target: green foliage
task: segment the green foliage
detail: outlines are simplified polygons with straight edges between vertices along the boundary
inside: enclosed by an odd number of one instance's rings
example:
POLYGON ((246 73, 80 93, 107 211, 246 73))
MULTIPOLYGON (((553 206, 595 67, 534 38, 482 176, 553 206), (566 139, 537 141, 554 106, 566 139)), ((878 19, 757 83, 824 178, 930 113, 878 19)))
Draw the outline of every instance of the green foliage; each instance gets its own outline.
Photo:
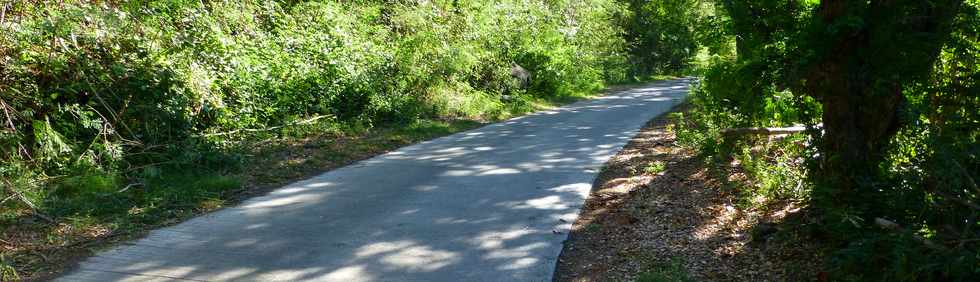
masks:
POLYGON ((664 172, 666 169, 666 163, 665 163, 661 161, 656 161, 651 163, 649 163, 645 168, 644 166, 644 171, 648 173, 655 173, 653 174, 664 172))
MULTIPOLYGON (((254 160, 240 148, 251 140, 311 136, 326 132, 357 133, 377 127, 398 128, 382 145, 331 149, 329 159, 357 159, 362 154, 468 128, 450 120, 495 120, 529 112, 549 103, 587 96, 611 83, 627 80, 626 41, 617 20, 627 8, 615 0, 565 1, 326 1, 180 1, 17 1, 0 3, 0 160, 0 187, 25 195, 41 212, 55 219, 127 230, 125 226, 156 225, 189 215, 204 205, 219 204, 241 188, 240 169, 254 160), (528 87, 515 82, 510 69, 516 64, 531 73, 528 87)), ((28 206, 20 201, 5 201, 0 209, 4 225, 22 222, 28 206)))
POLYGON ((15 281, 21 279, 14 268, 11 266, 3 255, 0 255, 0 280, 9 281, 15 281))
POLYGON ((678 142, 698 148, 720 164, 735 159, 753 184, 742 189, 744 201, 789 199, 808 203, 820 224, 815 236, 829 239, 830 257, 827 271, 837 280, 920 281, 965 281, 977 276, 980 229, 977 206, 980 190, 975 189, 980 167, 978 160, 980 89, 976 83, 980 70, 980 2, 934 1, 928 9, 905 1, 888 2, 889 8, 875 8, 871 2, 843 1, 840 7, 809 1, 722 1, 722 5, 731 19, 719 27, 737 40, 737 58, 716 57, 697 90, 692 93, 693 111, 681 117, 677 130, 678 142), (796 124, 812 125, 815 130, 773 141, 748 138, 723 137, 720 133, 723 128, 788 126, 796 124), (850 163, 840 164, 848 155, 840 140, 878 134, 882 139, 867 142, 855 155, 865 155, 850 163), (888 97, 897 94, 896 117, 889 122, 888 97), (901 229, 885 229, 874 223, 879 218, 897 222, 901 229), (864 131, 843 132, 838 124, 853 124, 864 131), (929 14, 930 24, 916 22, 915 14, 929 14), (847 15, 828 22, 818 18, 829 15, 847 15), (892 123, 893 133, 878 125, 892 123), (839 103, 849 98, 856 102, 839 103), (834 45, 843 42, 856 45, 834 45))
POLYGON ((218 173, 237 167, 242 158, 227 153, 227 142, 241 139, 241 134, 215 135, 208 134, 281 125, 316 116, 329 116, 321 122, 358 124, 368 127, 378 124, 411 124, 417 120, 447 118, 497 119, 529 111, 538 100, 583 96, 625 77, 625 41, 613 19, 624 11, 616 1, 553 1, 355 1, 183 1, 100 4, 83 1, 31 1, 4 5, 5 17, 0 29, 0 101, 3 108, 0 150, 4 163, 0 171, 6 178, 26 170, 59 177, 51 183, 33 183, 39 194, 69 197, 102 193, 139 179, 156 177, 168 170, 180 171, 193 166, 217 168, 218 173), (531 72, 530 86, 523 90, 515 86, 509 70, 516 63, 531 72))
MULTIPOLYGON (((966 280, 977 275, 980 229, 977 219, 980 119, 980 3, 975 0, 891 1, 812 1, 594 0, 414 1, 18 1, 3 4, 0 26, 0 185, 24 196, 47 215, 79 224, 94 221, 114 227, 158 224, 224 203, 243 183, 235 174, 248 160, 236 150, 247 140, 305 136, 325 132, 362 132, 381 124, 399 128, 382 146, 393 146, 459 130, 454 124, 434 120, 496 120, 534 110, 538 105, 584 96, 614 82, 644 80, 663 73, 698 72, 704 77, 689 98, 695 109, 676 117, 678 142, 698 149, 716 164, 738 163, 751 184, 740 190, 743 204, 761 205, 768 201, 789 200, 808 203, 821 219, 820 233, 831 240, 830 272, 839 280, 966 280), (724 128, 785 126, 807 124, 811 131, 775 140, 723 137, 724 128), (885 230, 872 224, 879 217, 899 223, 901 230, 885 230), (530 72, 527 86, 511 76, 516 65, 530 72), (288 127, 312 117, 318 121, 288 127)), ((687 279, 678 262, 640 277, 652 281, 687 279)), ((0 206, 3 223, 17 222, 26 205, 12 200, 0 206)), ((656 174, 667 167, 653 162, 644 170, 656 174)), ((338 148, 329 158, 357 158, 338 148)), ((0 275, 14 275, 0 258, 0 275)), ((346 151, 373 151, 358 147, 346 151)))
POLYGON ((621 24, 626 31, 626 38, 629 45, 630 75, 635 78, 641 78, 651 74, 678 73, 689 68, 693 58, 701 48, 708 48, 716 54, 726 53, 722 47, 724 39, 720 36, 712 36, 711 33, 718 30, 710 27, 723 24, 723 19, 715 15, 714 7, 709 1, 695 0, 678 0, 658 1, 624 0, 628 8, 628 14, 621 18, 621 24))
POLYGON ((672 258, 669 263, 664 263, 653 266, 651 270, 640 273, 636 280, 640 282, 686 282, 695 281, 690 275, 688 271, 684 266, 682 261, 677 258, 672 258))
POLYGON ((763 140, 749 140, 733 158, 741 164, 740 166, 753 182, 751 186, 741 190, 743 204, 753 207, 764 206, 770 202, 786 200, 808 202, 811 189, 811 184, 807 182, 806 157, 812 154, 805 145, 810 139, 804 136, 797 134, 773 141, 763 140))

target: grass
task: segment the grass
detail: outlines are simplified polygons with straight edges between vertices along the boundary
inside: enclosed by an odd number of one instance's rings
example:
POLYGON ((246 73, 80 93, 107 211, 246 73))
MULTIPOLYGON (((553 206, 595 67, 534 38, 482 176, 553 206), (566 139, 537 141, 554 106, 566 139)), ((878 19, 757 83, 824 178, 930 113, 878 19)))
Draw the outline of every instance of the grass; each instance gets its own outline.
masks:
POLYGON ((575 95, 548 99, 538 98, 526 99, 515 105, 505 105, 501 113, 487 120, 468 118, 445 120, 421 120, 404 124, 394 124, 372 128, 358 124, 345 124, 329 121, 285 128, 272 132, 250 133, 218 150, 222 152, 201 157, 214 163, 178 166, 163 165, 141 168, 140 179, 123 179, 93 170, 77 173, 73 176, 49 180, 46 195, 26 195, 37 204, 39 212, 56 220, 49 222, 31 215, 31 210, 17 206, 0 208, 0 251, 0 273, 6 277, 18 277, 30 280, 52 278, 72 262, 119 242, 134 239, 153 229, 175 224, 197 215, 213 211, 286 184, 411 144, 479 127, 490 121, 500 120, 589 98, 596 95, 575 95))
POLYGON ((674 258, 668 263, 663 263, 652 265, 650 270, 640 273, 637 278, 637 282, 691 282, 695 281, 690 275, 686 268, 685 269, 682 262, 679 258, 674 258))
POLYGON ((655 74, 648 77, 644 82, 653 82, 670 80, 682 78, 680 76, 670 75, 659 74, 655 74))
POLYGON ((644 171, 648 173, 655 174, 663 172, 666 170, 666 165, 667 164, 662 161, 656 161, 649 163, 644 169, 644 171))

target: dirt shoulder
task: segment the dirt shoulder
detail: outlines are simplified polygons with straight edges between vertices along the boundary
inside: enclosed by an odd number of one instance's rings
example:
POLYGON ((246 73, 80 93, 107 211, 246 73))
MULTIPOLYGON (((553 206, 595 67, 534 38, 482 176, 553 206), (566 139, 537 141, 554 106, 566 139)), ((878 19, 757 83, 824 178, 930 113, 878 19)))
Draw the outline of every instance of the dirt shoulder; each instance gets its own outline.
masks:
MULTIPOLYGON (((763 208, 741 209, 736 206, 737 183, 744 180, 736 168, 722 173, 710 169, 706 162, 691 151, 675 145, 669 113, 649 122, 616 156, 611 159, 595 181, 592 193, 572 231, 559 260, 555 281, 802 281, 818 279, 816 247, 810 245, 793 231, 783 229, 781 222, 799 213, 802 208, 792 203, 776 203, 763 208)), ((683 112, 689 107, 682 104, 671 112, 683 112)))

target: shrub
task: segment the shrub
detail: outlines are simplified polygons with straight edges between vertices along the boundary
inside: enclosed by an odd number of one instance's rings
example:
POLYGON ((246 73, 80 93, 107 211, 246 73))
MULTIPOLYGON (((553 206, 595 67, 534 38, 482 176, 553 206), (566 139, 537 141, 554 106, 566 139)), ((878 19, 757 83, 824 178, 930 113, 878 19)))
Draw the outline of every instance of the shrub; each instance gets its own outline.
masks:
MULTIPOLYGON (((624 6, 611 0, 561 2, 541 1, 246 1, 136 1, 124 2, 58 1, 23 1, 4 5, 4 21, 0 25, 0 122, 0 176, 44 204, 79 205, 75 212, 93 207, 70 198, 100 201, 103 194, 126 185, 202 168, 222 174, 240 167, 243 157, 228 149, 244 135, 224 133, 277 126, 318 116, 322 122, 369 127, 382 124, 409 125, 421 119, 465 118, 490 120, 533 109, 531 101, 583 95, 623 77, 625 41, 615 19, 624 6), (531 87, 517 90, 509 71, 514 63, 531 70, 531 87)), ((111 197, 126 200, 135 189, 111 197)), ((199 188, 166 186, 175 190, 199 188)))

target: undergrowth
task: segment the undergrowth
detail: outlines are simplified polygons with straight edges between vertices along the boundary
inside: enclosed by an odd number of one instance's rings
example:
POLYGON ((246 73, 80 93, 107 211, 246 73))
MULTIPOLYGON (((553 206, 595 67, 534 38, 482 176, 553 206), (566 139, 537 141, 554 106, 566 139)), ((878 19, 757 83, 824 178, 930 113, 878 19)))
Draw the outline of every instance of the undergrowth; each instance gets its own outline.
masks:
POLYGON ((409 144, 593 95, 608 84, 629 81, 624 28, 614 20, 628 15, 626 8, 616 1, 192 1, 20 1, 0 3, 0 185, 0 220, 3 243, 0 275, 30 277, 56 271, 64 253, 91 242, 131 236, 152 227, 174 223, 193 215, 219 208, 269 187, 409 144))
MULTIPOLYGON (((735 62, 720 61, 707 72, 698 89, 692 91, 690 113, 673 115, 679 125, 674 129, 680 144, 697 150, 705 159, 709 169, 729 180, 725 183, 737 196, 737 205, 742 209, 765 209, 772 203, 791 201, 804 207, 796 220, 783 222, 785 232, 800 233, 806 237, 795 240, 811 240, 822 245, 824 275, 833 280, 852 281, 968 281, 980 274, 978 251, 978 211, 974 208, 977 190, 973 181, 976 177, 976 156, 978 132, 973 119, 968 117, 955 121, 945 120, 945 114, 963 116, 964 112, 934 108, 935 103, 976 104, 976 99, 965 99, 952 91, 975 91, 949 88, 951 82, 946 74, 938 72, 934 80, 935 88, 910 87, 905 94, 910 101, 908 115, 916 120, 900 130, 888 147, 886 157, 874 179, 869 178, 859 205, 846 208, 828 206, 813 199, 826 196, 820 194, 818 172, 825 153, 820 147, 821 129, 815 118, 822 110, 811 101, 790 93, 776 91, 773 85, 742 83, 750 80, 743 76, 759 76, 753 66, 735 62), (795 134, 772 136, 726 134, 724 129, 746 127, 777 127, 809 124, 809 129, 795 134), (742 95, 760 91, 766 95, 742 95), (935 97, 927 104, 923 97, 935 97)), ((942 70, 957 61, 950 52, 950 60, 941 62, 937 69, 942 70)))
POLYGON ((697 1, 679 0, 660 2, 605 0, 575 1, 418 1, 412 0, 318 1, 55 1, 39 0, 0 2, 0 188, 0 237, 3 241, 0 274, 31 279, 53 273, 79 249, 84 250, 225 206, 264 189, 414 142, 459 131, 590 96, 609 85, 668 78, 656 73, 673 73, 691 66, 693 56, 708 54, 697 46, 702 14, 685 8, 697 1))

